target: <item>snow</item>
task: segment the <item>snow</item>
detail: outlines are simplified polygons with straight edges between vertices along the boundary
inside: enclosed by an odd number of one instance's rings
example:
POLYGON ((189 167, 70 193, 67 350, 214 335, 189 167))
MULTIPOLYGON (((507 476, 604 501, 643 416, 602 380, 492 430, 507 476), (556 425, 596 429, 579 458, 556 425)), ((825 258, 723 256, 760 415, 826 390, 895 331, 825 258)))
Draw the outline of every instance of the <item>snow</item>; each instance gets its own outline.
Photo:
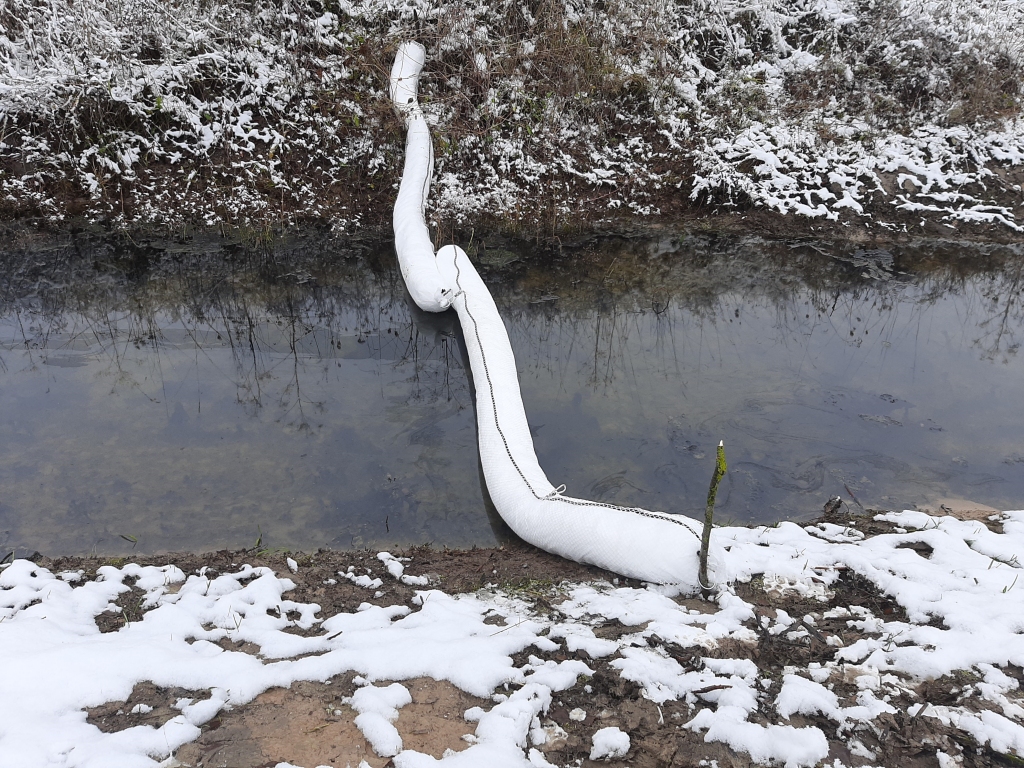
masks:
MULTIPOLYGON (((1009 664, 1024 666, 1024 586, 1015 582, 1024 548, 1024 512, 1003 512, 998 533, 981 523, 911 511, 879 515, 896 531, 868 537, 837 537, 826 525, 715 529, 731 584, 756 576, 795 590, 832 585, 848 569, 869 580, 906 610, 907 619, 875 615, 864 606, 841 607, 796 618, 782 610, 756 621, 753 608, 726 585, 708 613, 687 609, 667 587, 625 588, 602 582, 565 586, 552 611, 539 611, 514 595, 493 588, 462 596, 421 589, 409 605, 361 605, 353 611, 323 617, 319 606, 287 600, 292 581, 267 569, 242 565, 234 573, 187 575, 175 566, 103 566, 94 577, 81 572, 56 573, 21 559, 0 569, 0 658, 15 659, 0 680, 0 767, 154 765, 200 734, 200 727, 228 707, 242 706, 270 687, 355 673, 360 686, 346 703, 377 755, 394 756, 396 766, 447 765, 549 765, 537 747, 557 736, 557 724, 541 725, 555 694, 584 685, 595 669, 581 660, 544 658, 560 648, 593 648, 621 677, 639 684, 645 697, 658 704, 678 699, 691 709, 683 726, 760 761, 792 766, 813 766, 828 755, 827 735, 818 727, 787 724, 795 715, 823 715, 843 729, 866 727, 895 708, 889 698, 907 695, 911 683, 971 669, 977 681, 960 693, 972 699, 942 706, 921 702, 908 707, 909 715, 931 718, 998 752, 1024 752, 1024 707, 1019 702, 1019 682, 1004 671, 1009 664), (466 722, 477 724, 471 746, 438 759, 404 749, 396 724, 412 696, 400 681, 423 677, 443 680, 493 703, 466 711, 466 722), (822 623, 831 616, 864 636, 839 648, 835 661, 786 670, 777 689, 750 659, 708 654, 726 642, 751 644, 760 630, 781 637, 822 623), (177 703, 180 713, 159 727, 141 726, 106 734, 86 722, 83 709, 126 698, 140 680, 193 692, 177 703), (126 578, 145 593, 143 619, 101 634, 95 621, 127 587, 126 578), (666 642, 695 650, 702 662, 689 670, 664 651, 666 642), (615 640, 594 637, 593 627, 616 619, 628 630, 615 640), (855 685, 857 702, 843 706, 831 688, 837 681, 855 685), (216 643, 224 638, 258 645, 259 655, 224 649, 216 643), (929 557, 899 545, 921 542, 933 548, 929 557), (751 715, 774 709, 781 721, 764 723, 751 715), (529 649, 520 667, 511 657, 529 649)), ((593 759, 623 755, 629 748, 629 734, 611 727, 593 735, 593 759)), ((378 559, 393 575, 410 564, 383 552, 378 559)), ((568 717, 583 724, 590 716, 580 708, 568 717)), ((849 748, 871 752, 852 736, 849 748)))
POLYGON ((592 748, 590 754, 590 760, 608 759, 625 756, 630 748, 630 739, 628 734, 615 727, 607 727, 598 730, 592 737, 592 748))
POLYGON ((383 563, 391 576, 404 584, 411 586, 426 586, 430 583, 428 578, 424 576, 416 576, 405 574, 405 566, 401 563, 399 559, 387 552, 380 552, 377 557, 380 562, 383 563))
POLYGON ((367 574, 354 574, 354 570, 351 566, 347 572, 339 572, 339 576, 347 579, 356 585, 368 589, 376 590, 383 586, 383 582, 381 578, 372 577, 367 574))
POLYGON ((368 685, 358 690, 346 701, 358 714, 354 721, 377 755, 383 757, 393 757, 402 750, 402 740, 393 723, 398 717, 400 708, 413 702, 408 689, 398 683, 394 683, 384 688, 368 685))
POLYGON ((842 714, 836 695, 819 683, 802 677, 796 674, 784 675, 783 685, 775 701, 776 710, 780 716, 788 720, 794 714, 812 715, 821 714, 838 721, 842 719, 842 714))
POLYGON ((828 756, 828 744, 824 734, 816 727, 795 728, 791 726, 768 725, 764 726, 747 721, 748 712, 739 707, 721 707, 712 714, 711 710, 703 710, 685 726, 693 730, 706 730, 705 741, 724 743, 735 751, 748 753, 755 763, 767 764, 771 761, 781 762, 788 768, 815 765, 828 756))

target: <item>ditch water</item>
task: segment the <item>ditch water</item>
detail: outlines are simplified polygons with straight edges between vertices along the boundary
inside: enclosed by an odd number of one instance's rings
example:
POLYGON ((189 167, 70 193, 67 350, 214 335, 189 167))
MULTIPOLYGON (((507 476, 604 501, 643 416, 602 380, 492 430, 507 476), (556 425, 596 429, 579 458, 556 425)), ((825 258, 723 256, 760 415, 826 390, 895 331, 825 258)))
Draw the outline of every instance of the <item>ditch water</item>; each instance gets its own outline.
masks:
MULTIPOLYGON (((118 554, 263 546, 301 549, 393 546, 429 542, 437 546, 494 545, 510 536, 487 499, 477 456, 472 390, 455 314, 426 315, 407 299, 388 244, 325 244, 312 237, 266 250, 223 241, 137 244, 77 238, 60 246, 0 254, 0 554, 118 554)), ((760 523, 813 517, 836 494, 852 508, 904 509, 962 499, 998 508, 1024 506, 1024 363, 1017 351, 1024 336, 1024 257, 1019 248, 913 245, 890 251, 690 236, 659 241, 605 240, 547 253, 503 241, 476 242, 470 248, 509 328, 540 463, 572 495, 701 517, 717 442, 724 439, 730 468, 717 495, 719 522, 760 523)))

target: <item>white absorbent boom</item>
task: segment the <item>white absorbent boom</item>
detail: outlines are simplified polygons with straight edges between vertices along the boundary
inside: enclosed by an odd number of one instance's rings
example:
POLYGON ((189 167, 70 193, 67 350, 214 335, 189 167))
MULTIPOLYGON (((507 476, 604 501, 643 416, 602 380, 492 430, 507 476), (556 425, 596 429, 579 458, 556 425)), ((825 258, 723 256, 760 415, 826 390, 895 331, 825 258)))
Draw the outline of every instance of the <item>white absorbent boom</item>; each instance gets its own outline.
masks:
POLYGON ((417 99, 419 74, 425 61, 425 51, 419 43, 407 42, 400 47, 392 73, 391 92, 393 103, 405 119, 408 130, 404 170, 394 214, 396 249, 404 279, 415 302, 426 311, 442 311, 452 305, 459 317, 469 355, 476 395, 479 448, 487 489, 499 514, 517 535, 533 545, 575 561, 593 564, 626 576, 659 583, 675 584, 695 592, 698 588, 699 525, 688 518, 563 496, 550 482, 538 463, 523 404, 514 357, 506 330, 491 295, 464 251, 457 246, 445 246, 435 256, 423 214, 432 171, 432 141, 417 99))

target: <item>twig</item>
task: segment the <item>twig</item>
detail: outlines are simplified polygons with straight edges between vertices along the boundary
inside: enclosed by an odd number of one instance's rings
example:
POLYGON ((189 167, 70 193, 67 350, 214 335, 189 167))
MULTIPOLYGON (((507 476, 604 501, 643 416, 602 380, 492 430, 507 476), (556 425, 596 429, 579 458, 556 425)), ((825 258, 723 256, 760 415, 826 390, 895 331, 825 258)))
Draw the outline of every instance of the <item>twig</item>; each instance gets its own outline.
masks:
POLYGON ((859 501, 847 483, 846 484, 845 480, 843 484, 845 489, 848 493, 853 501, 862 509, 864 509, 864 507, 859 501))
POLYGON ((691 692, 695 695, 701 695, 712 692, 718 690, 730 689, 733 686, 726 684, 719 684, 708 686, 691 692))
POLYGON ((817 629, 811 625, 806 620, 802 620, 798 623, 813 636, 823 644, 828 645, 827 641, 823 634, 817 629))

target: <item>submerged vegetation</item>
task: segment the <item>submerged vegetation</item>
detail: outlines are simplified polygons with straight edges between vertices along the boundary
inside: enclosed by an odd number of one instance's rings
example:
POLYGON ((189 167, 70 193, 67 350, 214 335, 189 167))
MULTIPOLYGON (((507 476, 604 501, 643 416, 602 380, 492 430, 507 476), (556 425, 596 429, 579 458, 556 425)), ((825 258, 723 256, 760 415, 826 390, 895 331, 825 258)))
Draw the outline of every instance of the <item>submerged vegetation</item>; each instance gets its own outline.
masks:
POLYGON ((967 223, 994 223, 1008 235, 1020 231, 1024 153, 1021 82, 1024 69, 1024 5, 1006 0, 964 3, 953 0, 705 0, 605 3, 595 0, 529 0, 447 5, 421 0, 323 0, 216 3, 202 0, 9 0, 0 12, 0 203, 4 216, 57 223, 83 219, 121 226, 222 225, 260 227, 329 219, 342 231, 386 223, 401 164, 404 134, 386 99, 387 76, 397 43, 412 36, 427 44, 429 59, 421 96, 435 133, 436 171, 431 217, 442 228, 488 225, 554 234, 581 224, 712 210, 764 209, 819 219, 905 229, 925 220, 944 235, 967 223))

